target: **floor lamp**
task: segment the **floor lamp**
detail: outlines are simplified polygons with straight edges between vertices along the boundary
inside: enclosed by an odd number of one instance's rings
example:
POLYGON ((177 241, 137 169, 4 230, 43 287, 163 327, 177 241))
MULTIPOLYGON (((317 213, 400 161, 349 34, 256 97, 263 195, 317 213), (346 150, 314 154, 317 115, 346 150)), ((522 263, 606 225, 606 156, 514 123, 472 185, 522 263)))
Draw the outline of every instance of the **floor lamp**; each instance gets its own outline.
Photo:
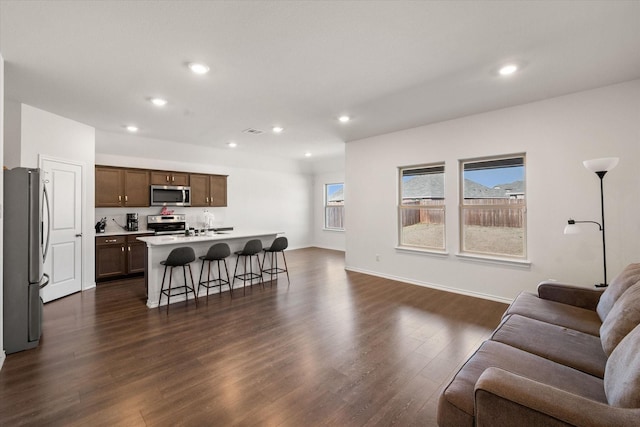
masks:
POLYGON ((568 219, 568 223, 564 230, 564 234, 578 234, 580 231, 576 224, 583 223, 593 223, 597 225, 602 233, 603 261, 604 279, 603 283, 595 285, 597 287, 604 287, 608 286, 607 278, 606 261, 605 221, 604 206, 603 179, 607 172, 614 168, 619 163, 619 158, 613 157, 609 158, 602 158, 584 161, 583 164, 587 169, 595 173, 600 179, 601 222, 599 223, 595 221, 577 221, 572 219, 568 219))

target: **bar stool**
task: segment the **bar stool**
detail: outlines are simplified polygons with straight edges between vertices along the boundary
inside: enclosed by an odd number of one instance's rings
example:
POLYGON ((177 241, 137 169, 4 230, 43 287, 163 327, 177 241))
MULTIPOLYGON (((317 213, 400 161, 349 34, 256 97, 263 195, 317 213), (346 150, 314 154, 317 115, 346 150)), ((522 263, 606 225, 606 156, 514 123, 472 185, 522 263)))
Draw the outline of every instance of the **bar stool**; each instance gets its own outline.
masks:
POLYGON ((202 264, 199 278, 198 293, 201 285, 207 288, 207 300, 208 302, 209 289, 213 287, 219 287, 220 297, 222 293, 222 286, 226 285, 230 287, 229 276, 226 259, 230 254, 230 249, 227 243, 217 243, 210 247, 206 255, 198 257, 202 262, 202 264), (216 261, 217 267, 218 277, 211 279, 211 263, 216 261), (208 269, 207 280, 203 281, 203 275, 205 263, 208 263, 208 269), (222 279, 220 262, 224 263, 224 270, 226 274, 226 280, 222 279))
POLYGON ((286 273, 288 282, 290 284, 288 269, 285 256, 284 251, 288 246, 288 239, 282 236, 276 238, 272 243, 270 247, 263 249, 264 252, 262 264, 261 268, 262 272, 270 275, 270 282, 273 283, 273 276, 275 275, 277 280, 277 275, 280 273, 286 273), (284 268, 278 268, 278 253, 281 253, 284 263, 284 268), (264 267, 265 261, 269 252, 270 254, 270 268, 266 269, 264 267))
POLYGON ((185 294, 185 301, 188 306, 188 293, 189 291, 193 292, 196 306, 197 308, 197 298, 190 263, 195 260, 195 251, 190 247, 179 247, 172 250, 165 261, 161 261, 160 264, 165 266, 158 305, 160 306, 160 301, 163 294, 167 296, 167 313, 168 313, 170 302, 170 297, 185 294), (173 290, 180 290, 184 289, 184 292, 172 293, 172 274, 174 267, 182 267, 184 278, 184 285, 175 287, 174 286, 173 290), (165 279, 167 271, 167 267, 170 267, 168 290, 164 288, 165 279), (186 267, 189 267, 191 282, 191 286, 188 285, 186 273, 186 267))
POLYGON ((261 241, 257 239, 253 239, 248 241, 242 250, 234 253, 237 255, 236 265, 234 271, 234 276, 231 288, 231 292, 232 294, 234 281, 237 278, 243 281, 243 295, 246 295, 246 281, 249 281, 251 287, 253 284, 253 280, 259 279, 264 289, 264 284, 260 265, 259 254, 262 250, 262 245, 261 241), (241 257, 244 259, 244 272, 240 274, 237 274, 238 265, 241 257), (253 272, 253 264, 252 260, 255 255, 260 274, 253 272), (247 259, 249 262, 249 272, 247 272, 247 259))

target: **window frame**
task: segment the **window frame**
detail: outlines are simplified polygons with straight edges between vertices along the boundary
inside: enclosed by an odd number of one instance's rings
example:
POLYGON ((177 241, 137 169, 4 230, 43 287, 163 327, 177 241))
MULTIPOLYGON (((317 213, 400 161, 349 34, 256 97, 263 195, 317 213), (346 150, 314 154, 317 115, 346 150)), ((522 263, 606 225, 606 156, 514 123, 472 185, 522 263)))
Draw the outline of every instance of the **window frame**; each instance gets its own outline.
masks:
POLYGON ((345 231, 344 225, 345 213, 344 190, 345 186, 344 182, 333 182, 329 183, 325 183, 323 187, 323 199, 324 203, 323 224, 323 230, 330 231, 336 231, 341 232, 345 231), (342 185, 343 196, 342 205, 329 205, 329 196, 328 191, 329 187, 335 185, 342 185), (328 224, 328 209, 338 207, 336 206, 342 207, 341 219, 342 227, 330 227, 328 224))
POLYGON ((397 207, 397 231, 398 229, 397 240, 398 244, 397 249, 440 254, 446 254, 447 248, 446 223, 446 174, 446 165, 444 161, 404 166, 397 167, 398 186, 397 207), (439 210, 442 223, 442 246, 409 244, 403 241, 403 211, 412 209, 439 210), (443 178, 442 189, 442 198, 434 198, 429 200, 439 200, 439 204, 429 205, 409 205, 404 203, 403 193, 404 185, 403 179, 405 171, 417 170, 441 169, 441 171, 431 173, 442 173, 443 178))
POLYGON ((527 185, 526 172, 527 168, 526 153, 516 153, 512 154, 489 156, 459 160, 459 170, 458 174, 459 182, 459 251, 458 255, 465 257, 477 258, 491 260, 501 260, 513 262, 527 262, 528 253, 527 234, 527 185), (501 253, 477 251, 465 249, 465 211, 476 209, 493 209, 522 210, 522 255, 513 255, 501 253), (523 197, 519 198, 516 194, 516 200, 523 200, 522 204, 505 203, 469 204, 465 204, 464 189, 465 182, 464 173, 466 164, 474 163, 497 162, 510 160, 513 159, 521 159, 523 170, 523 197))

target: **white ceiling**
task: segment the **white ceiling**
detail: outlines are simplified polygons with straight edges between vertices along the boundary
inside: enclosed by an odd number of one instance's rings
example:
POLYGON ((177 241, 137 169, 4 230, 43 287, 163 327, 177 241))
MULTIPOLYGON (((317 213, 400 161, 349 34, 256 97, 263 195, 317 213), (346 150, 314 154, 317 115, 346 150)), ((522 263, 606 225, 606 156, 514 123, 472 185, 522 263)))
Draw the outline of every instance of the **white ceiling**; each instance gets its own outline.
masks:
POLYGON ((344 142, 407 128, 640 78, 640 2, 634 1, 274 1, 0 1, 0 51, 5 59, 6 97, 91 125, 100 130, 125 133, 124 124, 137 124, 140 136, 222 148, 231 140, 239 144, 237 149, 301 159, 307 150, 317 157, 336 155, 344 151, 344 142), (507 78, 497 77, 498 66, 512 60, 524 65, 520 73, 507 78), (206 76, 192 75, 184 65, 190 61, 202 61, 212 68, 206 76), (161 110, 147 102, 150 96, 165 96, 170 103, 161 110), (347 113, 354 119, 346 125, 337 122, 338 115, 347 113), (266 131, 259 136, 241 132, 249 127, 266 131), (286 130, 277 136, 269 131, 276 123, 286 130))

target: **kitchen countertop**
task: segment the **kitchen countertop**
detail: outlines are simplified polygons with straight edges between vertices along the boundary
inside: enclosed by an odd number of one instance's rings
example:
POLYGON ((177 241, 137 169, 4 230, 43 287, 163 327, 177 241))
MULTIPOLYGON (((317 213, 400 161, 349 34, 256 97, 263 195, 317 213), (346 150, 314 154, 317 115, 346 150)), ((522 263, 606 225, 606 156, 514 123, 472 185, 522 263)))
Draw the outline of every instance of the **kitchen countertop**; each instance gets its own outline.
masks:
POLYGON ((147 246, 161 246, 183 244, 221 240, 220 241, 235 239, 257 238, 263 236, 270 236, 285 233, 281 231, 249 230, 230 230, 228 231, 221 231, 214 234, 208 234, 196 236, 173 235, 145 236, 136 239, 147 243, 147 246))
POLYGON ((145 234, 149 233, 153 234, 155 232, 152 230, 144 229, 140 229, 137 231, 114 230, 112 230, 114 229, 110 230, 107 230, 103 233, 95 233, 95 237, 107 236, 122 235, 128 235, 145 234))

